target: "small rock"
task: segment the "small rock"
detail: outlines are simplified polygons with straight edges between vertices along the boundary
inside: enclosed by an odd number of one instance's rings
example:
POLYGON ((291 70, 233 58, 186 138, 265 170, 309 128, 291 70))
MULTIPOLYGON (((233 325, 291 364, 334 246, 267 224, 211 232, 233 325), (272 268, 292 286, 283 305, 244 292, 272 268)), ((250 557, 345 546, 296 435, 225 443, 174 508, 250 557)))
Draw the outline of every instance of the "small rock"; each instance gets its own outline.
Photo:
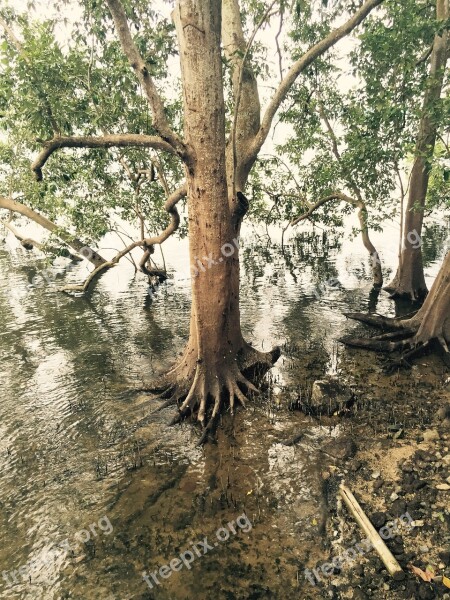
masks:
POLYGON ((353 599, 356 600, 366 600, 370 597, 368 595, 359 588, 357 588, 353 590, 353 599))
POLYGON ((436 441, 440 439, 440 436, 438 431, 434 429, 429 429, 431 430, 426 430, 423 434, 423 441, 427 442, 436 441))
POLYGON ((378 530, 382 528, 385 525, 386 521, 386 517, 385 513, 381 512, 376 512, 371 515, 370 519, 374 527, 378 530))
POLYGON ((390 500, 393 501, 397 500, 399 497, 397 493, 393 492, 390 497, 390 500))
POLYGON ((412 523, 413 527, 423 527, 424 525, 424 520, 414 520, 412 523))
POLYGON ((432 600, 436 597, 435 596, 433 589, 430 585, 421 585, 418 589, 418 595, 417 597, 421 600, 432 600))
POLYGON ((329 377, 317 380, 313 383, 311 397, 308 403, 302 404, 301 408, 306 414, 323 415, 332 415, 339 411, 348 407, 354 402, 354 394, 351 389, 342 384, 334 377, 329 377))
POLYGON ((449 419, 450 419, 450 404, 446 404, 446 405, 440 408, 437 413, 438 418, 442 420, 449 419))
POLYGON ((353 457, 357 451, 357 446, 353 438, 345 436, 331 440, 322 446, 323 451, 330 455, 336 459, 343 461, 353 457))
POLYGON ((378 479, 374 484, 374 490, 377 490, 381 488, 384 484, 385 483, 384 480, 380 479, 378 479))
POLYGON ((378 471, 374 471, 371 476, 374 479, 378 479, 380 477, 381 473, 378 471))
POLYGON ((450 490, 450 485, 446 483, 441 483, 443 484, 437 484, 435 488, 441 491, 446 491, 450 490))
POLYGON ((419 547, 420 552, 425 553, 426 553, 430 550, 429 549, 426 545, 423 545, 419 547))

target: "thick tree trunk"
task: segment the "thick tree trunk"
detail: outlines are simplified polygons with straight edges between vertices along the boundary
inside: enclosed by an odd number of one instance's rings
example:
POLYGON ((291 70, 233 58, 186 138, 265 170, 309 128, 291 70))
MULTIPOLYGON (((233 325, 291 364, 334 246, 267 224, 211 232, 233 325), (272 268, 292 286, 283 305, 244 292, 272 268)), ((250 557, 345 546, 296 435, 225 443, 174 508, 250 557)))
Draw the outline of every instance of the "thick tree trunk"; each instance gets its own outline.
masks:
POLYGON ((418 328, 416 338, 416 343, 424 343, 433 338, 450 343, 450 252, 448 252, 430 291, 424 303, 415 316, 403 323, 407 327, 418 328))
POLYGON ((182 359, 167 375, 166 379, 169 402, 183 400, 176 421, 190 412, 197 412, 199 421, 205 426, 206 419, 211 427, 219 413, 223 395, 228 398, 232 412, 236 400, 245 403, 245 397, 239 385, 248 390, 257 391, 241 372, 253 362, 272 364, 269 355, 257 353, 243 339, 240 326, 239 299, 239 260, 237 239, 239 224, 233 212, 233 198, 229 197, 227 180, 225 121, 220 43, 221 23, 221 0, 183 0, 178 3, 173 15, 179 39, 184 98, 185 138, 190 157, 186 166, 186 177, 188 189, 189 240, 192 275, 192 308, 189 340, 182 359), (210 419, 206 415, 209 398, 214 402, 210 419))
MULTIPOLYGON (((421 241, 423 218, 432 158, 435 145, 438 124, 436 116, 444 79, 445 70, 448 54, 448 31, 444 28, 434 38, 429 79, 423 102, 422 115, 415 153, 415 158, 411 174, 409 193, 405 216, 402 251, 397 272, 394 279, 385 289, 397 297, 402 296, 415 300, 424 298, 428 292, 424 277, 421 241)), ((437 0, 436 9, 437 21, 443 21, 449 18, 449 0, 437 0)))

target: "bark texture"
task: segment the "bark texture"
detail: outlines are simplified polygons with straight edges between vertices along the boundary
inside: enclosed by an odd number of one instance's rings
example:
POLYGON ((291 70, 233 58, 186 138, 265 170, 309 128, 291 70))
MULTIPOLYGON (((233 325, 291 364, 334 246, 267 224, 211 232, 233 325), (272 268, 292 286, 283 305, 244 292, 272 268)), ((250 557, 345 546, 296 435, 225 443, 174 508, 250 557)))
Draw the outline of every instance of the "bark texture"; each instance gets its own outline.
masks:
MULTIPOLYGON (((444 28, 435 35, 430 59, 431 63, 428 84, 423 103, 420 125, 415 151, 415 157, 411 174, 408 198, 404 222, 402 250, 397 272, 393 280, 385 289, 396 297, 406 297, 412 300, 423 299, 428 292, 424 275, 421 243, 417 243, 417 238, 421 239, 425 205, 427 193, 429 178, 437 133, 438 123, 436 116, 444 81, 445 69, 449 51, 448 47, 449 41, 448 30, 444 28)), ((444 21, 449 18, 449 0, 437 0, 436 7, 436 13, 437 21, 444 21)))

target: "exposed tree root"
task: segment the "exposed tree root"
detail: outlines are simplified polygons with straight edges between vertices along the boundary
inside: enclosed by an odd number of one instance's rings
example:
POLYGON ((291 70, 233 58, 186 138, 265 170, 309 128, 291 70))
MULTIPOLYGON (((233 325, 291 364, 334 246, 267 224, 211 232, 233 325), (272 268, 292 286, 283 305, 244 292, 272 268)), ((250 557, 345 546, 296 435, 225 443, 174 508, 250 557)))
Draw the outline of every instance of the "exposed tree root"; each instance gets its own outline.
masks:
POLYGON ((402 340, 394 341, 390 341, 387 339, 379 339, 383 336, 376 336, 372 338, 359 338, 348 336, 338 340, 348 346, 381 352, 391 352, 408 350, 416 345, 414 334, 402 340))
MULTIPOLYGON (((236 410, 239 405, 245 407, 251 394, 258 394, 259 390, 248 378, 250 373, 254 376, 260 377, 271 368, 280 355, 280 350, 277 346, 271 352, 263 353, 256 350, 247 344, 235 361, 222 363, 213 367, 197 362, 194 368, 190 370, 190 374, 186 376, 186 364, 182 360, 162 378, 146 387, 132 392, 150 392, 154 395, 148 400, 140 404, 135 410, 141 410, 154 405, 159 399, 164 401, 149 414, 154 414, 170 406, 177 406, 177 411, 170 422, 170 425, 178 424, 191 415, 202 425, 202 434, 197 444, 203 444, 213 435, 224 407, 228 406, 231 415, 234 416, 236 410)), ((144 421, 148 420, 147 416, 144 421)))
POLYGON ((370 314, 355 312, 357 313, 343 313, 348 318, 353 319, 372 326, 383 329, 404 329, 405 326, 403 320, 413 315, 407 315, 406 317, 398 318, 390 318, 375 314, 370 314))
POLYGON ((433 342, 442 348, 446 364, 450 356, 450 352, 447 342, 447 335, 445 327, 445 318, 435 321, 428 327, 423 327, 422 313, 418 312, 402 318, 388 318, 381 316, 362 313, 346 313, 347 317, 381 329, 391 331, 369 338, 362 338, 347 336, 338 340, 347 346, 385 353, 400 353, 399 358, 389 360, 385 368, 388 373, 401 368, 411 368, 411 360, 429 349, 433 342))

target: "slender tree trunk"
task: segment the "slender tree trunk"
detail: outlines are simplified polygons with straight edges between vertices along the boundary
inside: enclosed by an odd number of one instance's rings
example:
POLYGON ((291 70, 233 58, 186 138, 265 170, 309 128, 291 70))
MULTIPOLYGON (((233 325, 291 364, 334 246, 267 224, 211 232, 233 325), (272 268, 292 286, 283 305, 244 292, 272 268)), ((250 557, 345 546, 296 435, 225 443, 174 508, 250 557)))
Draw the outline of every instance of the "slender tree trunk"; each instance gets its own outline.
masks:
MULTIPOLYGON (((424 298, 428 292, 424 277, 421 238, 425 204, 431 167, 431 163, 435 145, 438 123, 436 116, 442 90, 448 53, 448 31, 444 29, 435 35, 431 57, 431 65, 427 89, 425 93, 419 132, 416 144, 414 165, 412 169, 404 225, 402 253, 395 279, 385 288, 395 296, 403 296, 415 300, 424 298)), ((449 18, 449 0, 437 0, 436 9, 437 21, 443 21, 449 18)))

